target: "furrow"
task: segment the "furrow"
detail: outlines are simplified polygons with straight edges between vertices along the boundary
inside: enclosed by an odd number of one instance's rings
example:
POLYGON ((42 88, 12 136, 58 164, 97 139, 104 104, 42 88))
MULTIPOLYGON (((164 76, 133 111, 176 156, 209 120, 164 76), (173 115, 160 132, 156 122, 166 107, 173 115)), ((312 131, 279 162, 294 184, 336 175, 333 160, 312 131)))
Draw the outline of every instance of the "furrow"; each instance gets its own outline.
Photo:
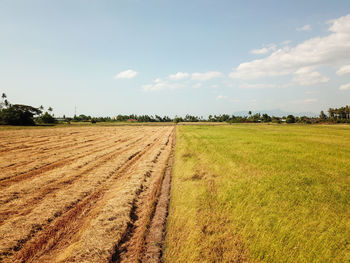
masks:
POLYGON ((87 197, 83 199, 76 204, 72 205, 71 209, 65 211, 63 215, 58 217, 53 223, 46 227, 38 234, 26 240, 21 248, 19 248, 15 256, 15 260, 22 260, 26 261, 32 258, 36 254, 49 249, 52 249, 53 244, 57 244, 60 240, 65 239, 79 229, 78 226, 80 225, 79 220, 88 216, 90 210, 98 200, 109 188, 111 181, 115 180, 124 175, 133 168, 142 157, 151 149, 156 145, 159 138, 156 138, 153 142, 148 144, 141 152, 132 154, 124 164, 113 171, 106 179, 102 186, 93 192, 87 195, 87 197))
MULTIPOLYGON (((142 137, 133 141, 122 148, 121 146, 117 148, 117 151, 111 152, 106 153, 96 157, 89 163, 85 163, 83 170, 73 176, 67 178, 63 177, 57 182, 45 185, 44 189, 37 190, 31 195, 29 200, 22 200, 23 205, 18 207, 14 210, 12 205, 6 210, 0 212, 1 219, 0 224, 4 221, 15 215, 19 215, 23 216, 29 214, 32 210, 34 205, 38 204, 42 200, 49 194, 52 194, 58 191, 64 187, 73 183, 79 178, 83 176, 104 165, 117 156, 128 150, 135 144, 145 137, 142 137), (30 209, 27 204, 32 204, 30 209)), ((4 203, 5 204, 12 200, 5 200, 4 203)), ((16 199, 21 197, 17 194, 16 199)), ((132 155, 128 158, 132 159, 132 155)))
MULTIPOLYGON (((40 167, 33 168, 32 170, 13 175, 13 176, 2 178, 0 180, 0 187, 5 187, 13 183, 39 175, 41 175, 45 172, 47 172, 60 167, 68 165, 75 162, 75 161, 84 157, 87 156, 94 154, 94 153, 115 147, 114 145, 109 144, 105 145, 104 145, 100 148, 99 148, 92 150, 89 148, 81 154, 77 156, 73 156, 76 154, 70 154, 68 158, 62 158, 58 160, 42 166, 40 167)), ((79 148, 85 148, 90 147, 95 145, 91 144, 90 145, 81 147, 79 148)))

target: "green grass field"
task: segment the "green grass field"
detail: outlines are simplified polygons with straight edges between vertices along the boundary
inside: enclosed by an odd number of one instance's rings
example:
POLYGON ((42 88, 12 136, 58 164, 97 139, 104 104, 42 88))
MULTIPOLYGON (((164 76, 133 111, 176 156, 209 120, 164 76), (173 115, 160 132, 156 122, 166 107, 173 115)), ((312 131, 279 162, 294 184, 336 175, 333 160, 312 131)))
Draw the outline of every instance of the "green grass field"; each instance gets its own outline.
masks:
POLYGON ((342 125, 289 125, 240 124, 223 126, 177 126, 177 142, 164 258, 168 262, 350 262, 350 126, 342 125))

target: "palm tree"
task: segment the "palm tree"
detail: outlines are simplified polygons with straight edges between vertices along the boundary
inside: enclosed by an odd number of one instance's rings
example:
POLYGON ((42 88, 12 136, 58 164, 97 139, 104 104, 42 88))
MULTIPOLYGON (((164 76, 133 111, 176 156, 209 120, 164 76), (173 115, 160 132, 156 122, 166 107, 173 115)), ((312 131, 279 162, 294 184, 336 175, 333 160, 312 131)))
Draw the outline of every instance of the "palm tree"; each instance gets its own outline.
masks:
POLYGON ((7 106, 5 102, 5 101, 7 97, 5 93, 2 93, 2 102, 0 106, 1 109, 3 103, 4 105, 4 102, 6 106, 7 106))

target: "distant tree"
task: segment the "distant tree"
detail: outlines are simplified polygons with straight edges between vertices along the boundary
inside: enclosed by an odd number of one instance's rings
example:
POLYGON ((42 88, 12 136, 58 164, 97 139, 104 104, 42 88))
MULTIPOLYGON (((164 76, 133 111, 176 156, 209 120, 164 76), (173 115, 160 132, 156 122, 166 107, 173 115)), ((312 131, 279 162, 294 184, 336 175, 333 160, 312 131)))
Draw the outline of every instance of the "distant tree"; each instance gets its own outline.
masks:
POLYGON ((281 118, 273 116, 272 115, 272 119, 271 117, 273 123, 279 123, 280 125, 281 121, 282 123, 281 118))
POLYGON ((187 114, 184 119, 183 121, 188 122, 197 122, 201 119, 197 116, 194 116, 187 114))
POLYGON ((225 122, 229 121, 230 117, 228 114, 222 114, 221 116, 220 114, 219 121, 221 122, 225 122))
POLYGON ((183 121, 183 119, 181 117, 175 116, 174 121, 173 119, 174 123, 178 123, 183 121))
POLYGON ((261 121, 261 117, 260 113, 257 113, 253 115, 250 117, 251 122, 252 121, 253 122, 257 122, 261 121))
POLYGON ((7 95, 4 93, 3 92, 1 98, 2 96, 2 102, 0 104, 0 109, 1 109, 5 106, 6 108, 9 104, 6 98, 7 98, 7 95))
POLYGON ((266 113, 262 115, 261 120, 264 122, 271 122, 272 118, 267 114, 266 113))
POLYGON ((321 120, 325 120, 327 117, 324 112, 325 111, 321 111, 319 117, 321 120))
POLYGON ((293 115, 288 115, 286 119, 286 123, 295 123, 296 119, 295 118, 293 115))
POLYGON ((163 122, 163 118, 158 115, 155 115, 155 120, 158 122, 163 122))
POLYGON ((54 124, 58 122, 57 121, 52 115, 47 112, 46 112, 38 118, 38 121, 42 123, 50 124, 54 124))
POLYGON ((48 109, 49 112, 52 112, 53 110, 52 106, 51 108, 50 106, 48 109))
POLYGON ((253 115, 252 114, 252 111, 248 111, 249 116, 253 115))

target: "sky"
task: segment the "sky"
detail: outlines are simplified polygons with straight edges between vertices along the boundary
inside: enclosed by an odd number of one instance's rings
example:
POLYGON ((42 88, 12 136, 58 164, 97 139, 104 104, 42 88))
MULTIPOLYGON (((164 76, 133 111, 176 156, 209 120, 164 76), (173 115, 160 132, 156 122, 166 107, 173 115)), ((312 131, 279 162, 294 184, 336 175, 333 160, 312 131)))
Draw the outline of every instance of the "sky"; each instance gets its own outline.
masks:
POLYGON ((35 106, 52 107, 56 116, 82 114, 97 116, 114 116, 120 114, 140 114, 182 116, 188 113, 201 116, 212 114, 232 114, 239 111, 261 111, 312 112, 316 114, 331 107, 350 105, 350 0, 295 0, 291 1, 253 0, 105 0, 96 1, 88 0, 0 0, 0 93, 5 92, 10 102, 35 106))

